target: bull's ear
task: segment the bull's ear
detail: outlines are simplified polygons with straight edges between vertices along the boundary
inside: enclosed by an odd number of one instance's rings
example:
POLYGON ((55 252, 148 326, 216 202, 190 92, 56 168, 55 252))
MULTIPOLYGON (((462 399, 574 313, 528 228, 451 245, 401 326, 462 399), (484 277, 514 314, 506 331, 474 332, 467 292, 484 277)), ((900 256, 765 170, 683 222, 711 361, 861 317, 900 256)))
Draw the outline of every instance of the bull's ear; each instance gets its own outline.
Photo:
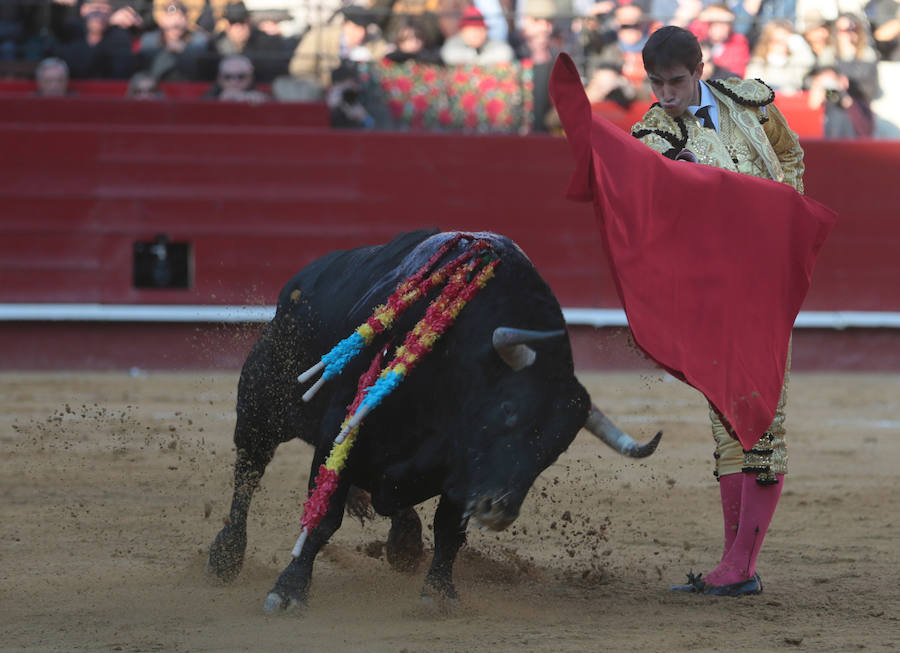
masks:
POLYGON ((536 352, 524 343, 553 338, 561 337, 566 334, 566 330, 543 331, 527 330, 508 327, 499 327, 494 330, 492 337, 492 343, 499 356, 515 371, 519 371, 533 364, 536 359, 536 352))

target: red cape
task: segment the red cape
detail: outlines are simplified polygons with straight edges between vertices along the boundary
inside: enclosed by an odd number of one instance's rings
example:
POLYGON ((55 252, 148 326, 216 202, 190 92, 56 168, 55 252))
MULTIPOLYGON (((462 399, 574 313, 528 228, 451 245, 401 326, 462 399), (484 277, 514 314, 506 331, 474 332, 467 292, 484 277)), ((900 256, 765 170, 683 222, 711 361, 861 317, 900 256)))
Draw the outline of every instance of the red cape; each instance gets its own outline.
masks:
POLYGON ((637 346, 673 375, 695 387, 707 397, 745 449, 750 449, 772 423, 781 391, 793 323, 808 290, 816 258, 837 214, 786 185, 708 166, 669 160, 592 111, 574 63, 565 53, 558 58, 551 75, 550 92, 576 160, 576 170, 567 195, 572 199, 593 202, 616 286, 637 346))

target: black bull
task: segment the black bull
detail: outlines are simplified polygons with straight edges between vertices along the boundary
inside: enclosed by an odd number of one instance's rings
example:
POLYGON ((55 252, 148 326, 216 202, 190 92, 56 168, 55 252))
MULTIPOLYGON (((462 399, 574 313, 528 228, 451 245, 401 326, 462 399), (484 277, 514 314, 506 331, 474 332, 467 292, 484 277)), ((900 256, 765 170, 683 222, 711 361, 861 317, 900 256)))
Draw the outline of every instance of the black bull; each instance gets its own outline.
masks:
MULTIPOLYGON (((511 524, 535 478, 558 458, 583 426, 625 455, 637 457, 652 454, 660 435, 643 447, 615 427, 591 403, 589 395, 575 377, 571 352, 559 303, 523 252, 510 239, 494 234, 476 234, 488 240, 501 260, 495 275, 459 315, 455 323, 401 385, 364 422, 324 517, 280 576, 266 602, 266 610, 273 611, 306 601, 315 556, 341 523, 351 485, 368 491, 375 511, 392 519, 387 559, 400 556, 391 546, 412 537, 420 547, 421 527, 412 506, 439 494, 440 500, 434 518, 434 556, 425 580, 425 591, 453 597, 452 567, 469 521, 498 530, 511 524)), ((403 313, 390 333, 382 334, 307 403, 301 398, 307 388, 296 378, 365 320, 402 281, 417 271, 452 234, 417 232, 400 236, 385 245, 330 253, 301 270, 280 292, 275 318, 267 324, 244 364, 238 387, 234 492, 229 518, 211 546, 207 571, 229 581, 241 570, 246 544, 246 520, 251 499, 278 444, 299 437, 315 446, 309 484, 311 491, 318 468, 326 459, 357 389, 357 379, 366 371, 375 353, 393 346, 422 316, 430 296, 403 313)), ((463 251, 461 243, 444 261, 463 251)))

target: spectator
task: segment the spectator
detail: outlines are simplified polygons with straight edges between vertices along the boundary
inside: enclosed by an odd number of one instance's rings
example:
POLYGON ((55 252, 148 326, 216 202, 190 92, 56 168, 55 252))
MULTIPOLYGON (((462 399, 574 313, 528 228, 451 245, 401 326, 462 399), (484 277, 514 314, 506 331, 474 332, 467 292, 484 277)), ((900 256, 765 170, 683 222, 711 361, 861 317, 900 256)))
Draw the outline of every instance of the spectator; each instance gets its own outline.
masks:
POLYGON ((205 95, 206 98, 217 99, 221 101, 242 102, 256 104, 268 101, 268 96, 255 88, 254 69, 251 60, 243 54, 231 54, 221 59, 216 82, 205 95))
MULTIPOLYGON (((412 22, 421 30, 424 50, 437 52, 445 40, 440 26, 439 15, 442 10, 440 0, 376 0, 374 7, 378 9, 377 23, 385 36, 395 43, 400 30, 412 22)), ((454 33, 459 28, 454 27, 454 33)))
POLYGON ((80 22, 74 28, 77 34, 71 41, 59 46, 59 55, 67 62, 72 78, 102 78, 127 79, 131 75, 134 65, 129 27, 135 26, 138 19, 137 14, 128 7, 114 11, 108 0, 90 0, 81 5, 79 10, 80 22))
POLYGON ((441 58, 447 65, 481 64, 487 65, 511 62, 515 56, 509 43, 489 39, 486 23, 482 14, 477 8, 472 6, 465 9, 460 20, 460 29, 459 33, 447 39, 441 49, 441 58))
POLYGON ((554 30, 554 20, 557 14, 557 7, 554 0, 526 0, 521 21, 521 28, 515 39, 519 42, 518 58, 531 60, 533 69, 533 110, 532 123, 534 131, 543 132, 548 131, 547 120, 548 115, 553 109, 550 99, 548 85, 553 63, 559 50, 552 41, 554 30))
POLYGON ((46 48, 45 26, 49 18, 45 4, 26 0, 0 0, 0 60, 21 60, 38 61, 46 48))
POLYGON ((595 70, 611 65, 619 70, 634 85, 638 98, 649 99, 650 93, 641 56, 641 51, 649 35, 650 29, 650 21, 637 4, 626 4, 614 8, 611 22, 606 23, 610 29, 604 33, 596 33, 589 39, 586 68, 586 77, 591 80, 595 70))
POLYGON ((835 64, 837 58, 836 49, 836 42, 834 32, 834 25, 832 21, 822 20, 810 21, 804 35, 804 37, 810 47, 815 59, 815 67, 831 66, 835 64))
POLYGON ((332 127, 339 128, 368 129, 373 127, 375 122, 361 102, 361 88, 354 65, 348 64, 339 67, 332 72, 332 84, 326 95, 326 103, 329 108, 332 127))
POLYGON ((585 88, 585 92, 592 104, 603 102, 613 102, 627 110, 636 99, 636 92, 633 85, 622 73, 621 69, 613 64, 601 64, 594 72, 585 88))
POLYGON ((130 78, 126 93, 126 97, 137 100, 157 100, 165 97, 158 85, 157 79, 147 72, 137 72, 130 78))
POLYGON ((63 97, 69 95, 68 82, 69 84, 69 70, 65 61, 56 57, 51 57, 43 60, 39 63, 35 70, 36 88, 36 95, 43 97, 63 97))
POLYGON ((711 49, 713 62, 718 66, 733 71, 738 77, 744 77, 747 64, 750 57, 749 43, 747 38, 733 29, 735 15, 725 4, 715 4, 707 7, 701 12, 697 20, 691 24, 690 29, 700 41, 708 41, 711 49))
POLYGON ((408 61, 435 64, 440 63, 440 55, 436 49, 425 48, 425 33, 419 21, 413 18, 409 18, 398 24, 394 37, 385 58, 396 63, 402 63, 408 61))
POLYGON ((664 25, 674 25, 686 28, 696 20, 703 8, 704 4, 701 0, 651 0, 649 7, 650 14, 653 19, 664 25))
POLYGON ((900 61, 900 3, 895 0, 872 0, 866 7, 866 14, 870 21, 876 46, 881 60, 888 61, 900 61))
POLYGON ((347 6, 326 25, 312 28, 302 39, 294 52, 289 65, 290 74, 297 77, 315 78, 326 88, 330 86, 332 72, 347 60, 356 63, 382 59, 388 50, 388 45, 381 37, 372 14, 364 8, 356 6, 347 6))
POLYGON ((551 38, 554 32, 554 21, 557 10, 555 0, 525 0, 518 33, 513 38, 517 45, 515 52, 517 59, 526 59, 537 65, 553 61, 557 53, 552 44, 551 38))
POLYGON ((461 28, 462 16, 465 10, 469 5, 469 0, 438 0, 438 27, 442 36, 441 43, 441 47, 445 43, 447 39, 458 34, 461 28))
MULTIPOLYGON (((614 15, 617 28, 617 46, 620 53, 622 65, 622 74, 634 85, 636 89, 640 89, 646 85, 646 75, 641 54, 643 48, 649 36, 649 21, 638 4, 626 4, 616 8, 614 15)), ((649 88, 640 96, 649 98, 649 88)))
POLYGON ((826 67, 813 72, 810 77, 808 100, 810 108, 818 109, 824 106, 824 134, 826 139, 863 139, 872 137, 874 131, 875 121, 873 113, 866 99, 857 90, 852 90, 852 82, 835 67, 826 67))
POLYGON ((868 102, 878 96, 879 88, 877 66, 877 55, 870 43, 871 36, 867 26, 860 18, 852 14, 841 14, 835 22, 836 36, 836 52, 837 58, 835 66, 854 86, 860 90, 868 102))
POLYGON ((287 74, 291 48, 282 36, 265 33, 253 24, 248 10, 242 1, 226 4, 223 11, 225 27, 215 35, 212 41, 212 50, 220 57, 235 54, 242 54, 252 60, 257 80, 263 83, 269 83, 280 75, 287 74))
MULTIPOLYGON (((252 17, 258 20, 258 26, 268 33, 276 33, 270 31, 264 23, 271 17, 277 24, 278 29, 277 33, 289 39, 294 40, 294 47, 309 30, 326 24, 341 10, 342 6, 348 4, 347 0, 245 0, 252 17)), ((385 9, 390 13, 389 4, 385 9)))
POLYGON ((602 0, 590 6, 586 15, 582 18, 573 20, 572 27, 577 36, 580 46, 584 50, 587 61, 586 68, 590 77, 590 71, 607 58, 603 53, 617 40, 617 29, 613 13, 617 3, 613 0, 602 0))
POLYGON ((156 17, 157 29, 146 33, 140 38, 138 55, 141 69, 147 71, 152 78, 178 81, 199 79, 198 63, 207 46, 207 37, 200 31, 190 32, 185 5, 179 0, 171 0, 156 17))
POLYGON ((720 80, 738 76, 734 72, 716 65, 712 59, 712 50, 710 44, 706 41, 700 42, 701 48, 702 60, 704 67, 701 76, 701 81, 720 80))
POLYGON ((761 79, 775 90, 790 94, 794 94, 802 90, 807 74, 815 64, 815 57, 805 39, 794 31, 790 21, 778 19, 767 23, 763 29, 746 71, 746 77, 761 79))
MULTIPOLYGON (((189 31, 200 31, 209 38, 215 31, 218 22, 221 18, 222 12, 227 0, 179 0, 185 5, 189 31)), ((153 17, 158 16, 172 0, 153 0, 153 17)))
MULTIPOLYGON (((793 22, 797 9, 797 0, 740 0, 729 4, 735 14, 734 30, 747 38, 750 43, 755 45, 765 25, 774 20, 788 20, 793 22)), ((818 3, 822 0, 811 0, 812 3, 818 3)))
POLYGON ((298 2, 294 0, 243 0, 253 22, 258 29, 267 34, 284 38, 292 42, 294 47, 311 25, 310 21, 317 23, 321 22, 320 15, 325 13, 325 18, 329 17, 339 8, 339 4, 331 0, 324 2, 317 0, 313 2, 298 2))

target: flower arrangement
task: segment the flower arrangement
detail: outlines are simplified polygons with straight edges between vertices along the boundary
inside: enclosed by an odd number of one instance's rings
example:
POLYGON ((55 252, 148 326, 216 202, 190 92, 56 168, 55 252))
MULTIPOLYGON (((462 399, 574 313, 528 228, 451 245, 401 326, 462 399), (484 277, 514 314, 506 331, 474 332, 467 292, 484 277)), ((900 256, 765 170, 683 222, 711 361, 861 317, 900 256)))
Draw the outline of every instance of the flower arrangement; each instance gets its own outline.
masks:
MULTIPOLYGON (((462 239, 474 239, 466 234, 457 234, 441 247, 419 271, 398 286, 386 303, 377 307, 370 318, 348 338, 342 341, 315 366, 298 378, 303 381, 320 368, 334 376, 379 333, 391 328, 395 318, 434 287, 445 283, 440 295, 431 302, 422 318, 406 336, 402 345, 397 348, 390 363, 381 371, 382 354, 377 354, 367 372, 359 379, 356 394, 325 463, 320 465, 315 481, 315 486, 304 504, 300 536, 292 552, 295 557, 299 556, 308 533, 318 526, 327 511, 330 499, 337 487, 339 475, 344 468, 362 421, 403 381, 453 323, 462 309, 493 276, 500 260, 485 240, 477 240, 462 254, 434 272, 434 267, 443 256, 462 239)), ((325 378, 325 374, 314 387, 320 387, 325 378)))
POLYGON ((361 66, 361 78, 372 94, 382 98, 395 125, 414 129, 475 131, 480 133, 529 132, 532 126, 534 83, 533 67, 530 61, 489 65, 466 65, 447 67, 412 62, 396 63, 385 60, 380 62, 361 66))

